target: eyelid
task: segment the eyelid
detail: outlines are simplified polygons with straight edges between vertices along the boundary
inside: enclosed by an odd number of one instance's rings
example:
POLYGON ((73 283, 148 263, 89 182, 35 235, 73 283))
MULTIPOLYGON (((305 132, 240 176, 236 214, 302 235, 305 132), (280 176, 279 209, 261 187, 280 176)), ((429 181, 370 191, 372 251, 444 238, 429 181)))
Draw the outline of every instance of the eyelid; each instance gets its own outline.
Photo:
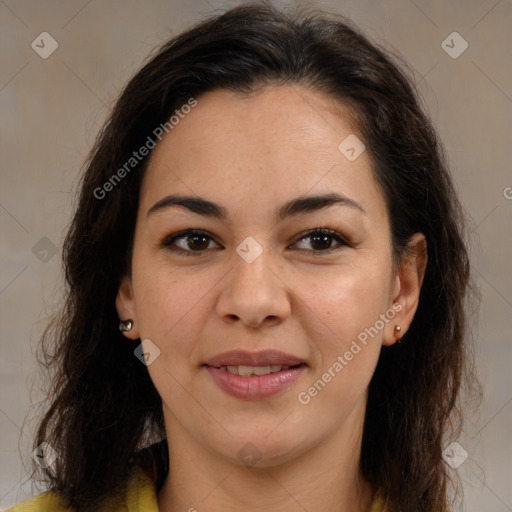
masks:
MULTIPOLYGON (((297 249, 300 251, 319 256, 328 254, 337 250, 344 246, 353 247, 353 246, 346 237, 337 231, 326 227, 317 227, 305 231, 296 236, 295 241, 291 244, 293 245, 316 234, 323 234, 327 235, 333 239, 338 241, 338 245, 322 250, 297 249)), ((189 236, 198 235, 202 235, 208 238, 216 244, 220 245, 209 232, 201 229, 193 228, 189 228, 172 234, 165 237, 161 243, 161 247, 168 248, 172 243, 181 238, 185 238, 189 236)), ((210 249, 205 249, 197 251, 187 250, 178 247, 171 249, 173 252, 188 255, 201 255, 210 249)))
MULTIPOLYGON (((197 235, 202 235, 209 238, 213 241, 218 245, 220 245, 209 232, 200 229, 194 228, 190 228, 188 229, 182 230, 167 236, 163 240, 160 245, 165 248, 167 248, 173 244, 177 240, 182 238, 184 239, 190 236, 197 235)), ((173 252, 190 255, 195 254, 200 254, 204 253, 207 249, 198 251, 194 251, 182 249, 178 247, 171 249, 173 252)))
POLYGON ((317 228, 313 228, 305 231, 297 236, 296 240, 294 243, 317 233, 327 235, 338 239, 342 242, 347 245, 351 245, 347 238, 343 235, 337 231, 333 229, 325 227, 319 227, 317 228))

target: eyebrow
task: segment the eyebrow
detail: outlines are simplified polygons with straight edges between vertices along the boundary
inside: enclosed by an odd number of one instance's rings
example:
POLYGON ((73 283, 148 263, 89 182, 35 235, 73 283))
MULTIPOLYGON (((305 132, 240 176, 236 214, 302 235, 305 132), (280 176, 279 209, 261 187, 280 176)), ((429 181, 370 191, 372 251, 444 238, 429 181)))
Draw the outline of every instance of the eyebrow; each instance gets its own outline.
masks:
MULTIPOLYGON (((347 206, 360 211, 366 215, 366 212, 362 206, 352 199, 335 193, 324 194, 326 195, 301 196, 291 200, 279 208, 277 212, 277 219, 281 221, 287 217, 308 214, 324 209, 333 205, 347 206)), ((183 207, 194 213, 201 215, 226 221, 230 218, 228 212, 224 207, 213 202, 197 196, 188 196, 176 194, 171 194, 161 199, 157 202, 148 210, 147 215, 148 216, 173 206, 178 206, 183 207)))

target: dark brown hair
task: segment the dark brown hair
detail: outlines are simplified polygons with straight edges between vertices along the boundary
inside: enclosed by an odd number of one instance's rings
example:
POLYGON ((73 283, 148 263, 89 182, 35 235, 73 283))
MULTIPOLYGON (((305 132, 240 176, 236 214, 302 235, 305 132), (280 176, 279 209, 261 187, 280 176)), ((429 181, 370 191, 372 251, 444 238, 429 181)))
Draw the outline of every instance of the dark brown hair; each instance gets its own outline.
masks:
POLYGON ((134 347, 119 333, 115 299, 122 276, 130 272, 131 251, 141 183, 149 154, 102 198, 96 193, 174 111, 206 91, 223 88, 247 94, 262 85, 298 84, 326 94, 351 108, 372 161, 374 175, 383 192, 390 215, 392 244, 396 263, 405 255, 411 235, 421 231, 427 239, 428 262, 416 315, 401 343, 383 349, 370 385, 360 464, 365 477, 387 500, 388 512, 446 512, 451 477, 441 455, 448 432, 457 435, 462 425, 460 392, 464 383, 472 390, 473 360, 467 336, 467 308, 472 296, 463 212, 453 186, 438 137, 399 58, 368 39, 345 17, 319 12, 280 12, 267 2, 243 5, 205 20, 168 41, 127 84, 93 147, 81 185, 79 202, 63 247, 67 296, 65 306, 44 334, 42 344, 46 367, 53 370, 49 409, 38 427, 36 446, 46 440, 60 455, 53 465, 43 471, 51 490, 63 496, 69 506, 80 512, 97 511, 114 493, 122 497, 135 462, 156 468, 157 486, 162 483, 169 464, 166 440, 142 451, 146 426, 165 437, 161 400, 146 369, 133 354, 134 347))

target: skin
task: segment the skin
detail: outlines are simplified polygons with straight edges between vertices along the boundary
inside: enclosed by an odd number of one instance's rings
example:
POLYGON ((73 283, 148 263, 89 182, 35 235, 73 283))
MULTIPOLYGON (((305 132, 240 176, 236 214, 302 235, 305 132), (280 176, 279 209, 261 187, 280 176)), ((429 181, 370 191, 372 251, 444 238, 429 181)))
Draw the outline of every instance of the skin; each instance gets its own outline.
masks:
POLYGON ((373 175, 367 150, 351 162, 337 148, 350 133, 362 139, 347 107, 320 92, 295 86, 268 86, 249 96, 219 89, 199 96, 197 106, 156 146, 143 181, 135 233, 131 275, 123 279, 116 302, 120 319, 132 318, 134 328, 125 334, 129 339, 151 339, 161 353, 147 369, 162 399, 170 457, 170 473, 158 497, 160 511, 259 511, 306 510, 310 512, 370 511, 374 491, 358 472, 368 385, 374 372, 382 345, 396 343, 395 324, 405 333, 416 311, 425 263, 423 234, 412 237, 410 254, 399 268, 393 267, 389 219, 383 195, 373 175), (291 388, 266 400, 250 401, 231 397, 218 388, 202 364, 215 354, 240 348, 252 351, 274 348, 302 358, 309 366, 291 388), (400 304, 401 309, 307 405, 301 404, 297 398, 325 373, 365 328, 372 326, 394 304, 400 304), (276 209, 294 197, 335 192, 349 198, 365 210, 341 204, 276 221, 276 209), (173 193, 200 196, 223 206, 230 216, 226 221, 203 216, 176 205, 146 214, 162 198, 173 193), (190 255, 181 255, 162 245, 162 241, 179 230, 203 229, 211 238, 196 243, 183 237, 173 247, 188 250, 190 255), (238 255, 235 248, 249 235, 264 249, 251 264, 238 255), (351 243, 343 246, 332 237, 324 245, 305 235, 315 228, 331 228, 351 243), (237 453, 251 442, 260 458, 253 467, 246 465, 237 453), (324 247, 339 247, 329 254, 321 252, 324 247))

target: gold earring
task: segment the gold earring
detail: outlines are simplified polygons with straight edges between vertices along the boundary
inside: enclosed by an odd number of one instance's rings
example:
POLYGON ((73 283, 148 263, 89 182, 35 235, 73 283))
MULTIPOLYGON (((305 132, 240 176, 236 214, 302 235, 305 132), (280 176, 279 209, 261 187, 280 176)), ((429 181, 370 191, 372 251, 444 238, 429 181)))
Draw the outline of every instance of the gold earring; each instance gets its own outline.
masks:
POLYGON ((395 325, 394 329, 395 337, 399 342, 401 337, 400 331, 401 333, 401 329, 400 325, 395 325))
POLYGON ((133 321, 130 319, 126 319, 128 320, 121 321, 119 325, 119 330, 122 332, 127 332, 131 330, 133 326, 133 321))

